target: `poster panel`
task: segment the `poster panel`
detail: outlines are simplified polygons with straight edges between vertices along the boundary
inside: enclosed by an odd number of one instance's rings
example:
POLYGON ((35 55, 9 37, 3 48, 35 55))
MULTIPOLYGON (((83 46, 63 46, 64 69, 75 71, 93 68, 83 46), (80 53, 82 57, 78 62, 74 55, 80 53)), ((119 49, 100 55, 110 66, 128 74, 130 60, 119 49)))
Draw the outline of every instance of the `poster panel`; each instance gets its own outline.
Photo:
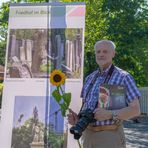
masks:
POLYGON ((77 143, 69 132, 70 125, 68 125, 66 119, 62 117, 61 112, 57 103, 51 95, 52 92, 55 88, 50 85, 49 80, 50 73, 55 69, 61 69, 65 74, 67 78, 64 88, 65 92, 71 92, 72 96, 72 100, 70 106, 74 111, 78 112, 81 105, 80 93, 81 91, 83 80, 83 68, 84 46, 85 6, 85 3, 45 3, 43 4, 14 4, 10 5, 7 48, 6 60, 5 83, 2 106, 2 115, 0 127, 0 142, 2 147, 9 148, 11 147, 16 148, 31 148, 35 146, 48 147, 50 146, 55 147, 72 148, 72 144, 74 148, 78 147, 77 143), (19 138, 26 139, 22 142, 17 140, 19 138), (26 138, 28 134, 31 135, 27 138, 26 138))

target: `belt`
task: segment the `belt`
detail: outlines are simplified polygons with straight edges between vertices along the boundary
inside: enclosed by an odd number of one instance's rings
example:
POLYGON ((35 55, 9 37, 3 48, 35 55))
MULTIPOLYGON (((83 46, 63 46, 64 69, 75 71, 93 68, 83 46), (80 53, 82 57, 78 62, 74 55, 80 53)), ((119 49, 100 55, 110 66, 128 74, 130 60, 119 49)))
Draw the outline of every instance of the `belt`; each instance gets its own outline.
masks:
POLYGON ((118 129, 119 125, 114 125, 116 124, 112 125, 108 125, 96 126, 88 125, 87 128, 88 129, 96 132, 101 131, 110 130, 114 130, 118 129))

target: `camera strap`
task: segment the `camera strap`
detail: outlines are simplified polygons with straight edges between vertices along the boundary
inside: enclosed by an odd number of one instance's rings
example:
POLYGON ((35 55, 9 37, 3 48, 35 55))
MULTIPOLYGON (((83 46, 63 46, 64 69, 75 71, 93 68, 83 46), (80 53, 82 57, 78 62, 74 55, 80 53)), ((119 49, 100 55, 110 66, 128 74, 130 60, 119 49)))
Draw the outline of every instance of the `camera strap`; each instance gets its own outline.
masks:
POLYGON ((87 97, 93 86, 93 85, 98 77, 99 76, 99 72, 97 72, 94 76, 88 88, 88 89, 87 93, 85 97, 87 97))
MULTIPOLYGON (((109 70, 105 79, 103 83, 106 83, 106 85, 109 81, 111 77, 114 70, 114 65, 112 64, 109 70)), ((91 90, 95 82, 98 77, 100 72, 97 72, 94 76, 94 77, 91 82, 89 86, 88 91, 86 95, 86 98, 87 96, 91 90)))
POLYGON ((113 64, 112 64, 106 77, 104 81, 104 83, 108 83, 111 77, 115 67, 114 66, 113 64))
MULTIPOLYGON (((100 72, 97 72, 94 76, 92 80, 91 81, 90 85, 88 86, 88 90, 86 95, 84 96, 87 97, 93 86, 93 85, 98 77, 100 72)), ((82 102, 82 106, 81 106, 80 110, 81 112, 84 105, 84 102, 82 102)))

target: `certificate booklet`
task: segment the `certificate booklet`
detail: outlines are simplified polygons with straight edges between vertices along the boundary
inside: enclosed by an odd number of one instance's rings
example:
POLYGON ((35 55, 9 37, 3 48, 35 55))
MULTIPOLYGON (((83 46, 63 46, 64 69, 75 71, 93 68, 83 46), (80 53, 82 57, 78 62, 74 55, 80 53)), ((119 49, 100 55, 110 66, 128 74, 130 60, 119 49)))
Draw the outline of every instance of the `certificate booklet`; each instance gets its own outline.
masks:
POLYGON ((125 88, 124 86, 114 85, 104 84, 100 86, 99 93, 98 103, 98 107, 105 108, 109 110, 114 110, 123 108, 127 106, 126 100, 125 97, 125 88))

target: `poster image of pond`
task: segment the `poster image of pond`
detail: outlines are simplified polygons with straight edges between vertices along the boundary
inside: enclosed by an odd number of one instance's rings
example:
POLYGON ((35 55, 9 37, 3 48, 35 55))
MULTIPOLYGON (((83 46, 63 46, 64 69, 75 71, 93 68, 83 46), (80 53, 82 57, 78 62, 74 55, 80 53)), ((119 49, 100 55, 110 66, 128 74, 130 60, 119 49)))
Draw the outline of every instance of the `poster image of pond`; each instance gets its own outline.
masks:
POLYGON ((67 78, 71 78, 76 79, 81 78, 82 64, 82 47, 83 33, 83 29, 81 28, 58 28, 54 29, 10 29, 9 34, 8 50, 7 61, 7 71, 6 78, 47 78, 53 69, 60 69, 66 74, 67 78))

